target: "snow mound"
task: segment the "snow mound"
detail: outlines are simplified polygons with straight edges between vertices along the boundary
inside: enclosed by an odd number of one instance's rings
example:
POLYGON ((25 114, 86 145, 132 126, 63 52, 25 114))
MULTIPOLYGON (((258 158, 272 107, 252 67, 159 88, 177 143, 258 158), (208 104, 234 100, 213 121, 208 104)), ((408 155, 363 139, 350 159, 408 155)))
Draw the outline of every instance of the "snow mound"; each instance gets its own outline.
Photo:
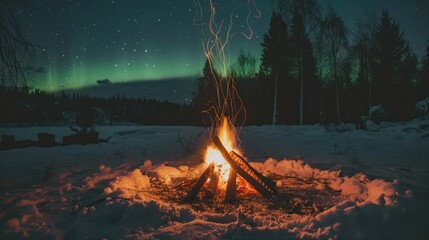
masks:
POLYGON ((321 170, 316 168, 312 168, 310 165, 306 164, 301 160, 286 160, 278 161, 272 158, 270 158, 263 163, 251 162, 251 165, 256 168, 259 172, 261 172, 265 175, 272 173, 284 176, 286 175, 291 176, 303 178, 308 178, 315 177, 329 179, 331 180, 339 177, 340 173, 339 171, 331 171, 321 170))
POLYGON ((429 118, 429 97, 425 99, 416 103, 415 108, 418 114, 421 118, 425 119, 429 118))
POLYGON ((115 181, 113 181, 110 185, 110 189, 109 187, 104 190, 105 193, 110 193, 113 191, 119 191, 120 195, 120 196, 127 197, 131 197, 135 194, 136 190, 138 191, 146 189, 150 187, 150 181, 148 176, 144 176, 139 169, 135 169, 124 176, 121 176, 117 177, 115 181))
POLYGON ((174 178, 182 177, 184 172, 175 167, 168 166, 164 165, 160 165, 162 166, 157 167, 151 171, 158 179, 164 182, 166 183, 164 184, 169 184, 171 183, 171 179, 174 178))
POLYGON ((331 171, 314 168, 300 160, 287 160, 277 161, 271 158, 262 163, 250 163, 266 175, 273 173, 284 176, 291 176, 306 180, 313 180, 317 182, 327 182, 329 187, 335 190, 340 191, 342 196, 348 197, 349 201, 356 201, 360 203, 365 202, 371 202, 372 204, 394 206, 397 202, 398 192, 397 188, 399 181, 395 180, 392 182, 386 182, 380 179, 370 180, 363 174, 359 173, 351 177, 347 176, 343 177, 340 176, 341 171, 331 171))
POLYGON ((385 118, 386 117, 386 113, 382 105, 376 105, 371 107, 368 114, 369 114, 369 119, 375 123, 378 124, 382 122, 385 118))

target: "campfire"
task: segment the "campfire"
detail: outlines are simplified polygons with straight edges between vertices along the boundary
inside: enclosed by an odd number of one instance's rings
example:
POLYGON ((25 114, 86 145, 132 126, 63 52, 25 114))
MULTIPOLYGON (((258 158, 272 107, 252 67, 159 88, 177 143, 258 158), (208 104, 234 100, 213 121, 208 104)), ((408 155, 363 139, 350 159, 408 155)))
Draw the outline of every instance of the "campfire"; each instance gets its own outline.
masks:
POLYGON ((240 152, 236 145, 236 138, 235 130, 229 122, 227 118, 223 116, 222 124, 218 129, 217 136, 213 137, 211 145, 208 146, 205 158, 205 162, 207 163, 207 167, 198 180, 185 199, 188 202, 196 200, 199 192, 204 188, 204 199, 209 200, 213 199, 216 194, 218 187, 226 187, 224 202, 232 202, 236 201, 237 178, 237 174, 241 177, 257 191, 266 198, 270 198, 278 193, 275 188, 275 182, 256 171, 240 154, 240 152))
MULTIPOLYGON (((204 52, 207 62, 209 78, 203 78, 211 81, 211 84, 204 83, 203 85, 212 86, 211 92, 205 102, 209 107, 201 112, 209 115, 212 124, 211 133, 212 137, 211 142, 207 148, 205 158, 206 168, 185 199, 187 201, 193 201, 197 198, 199 191, 204 190, 204 199, 213 199, 217 192, 218 188, 225 189, 225 202, 231 202, 236 200, 237 178, 241 178, 248 183, 249 187, 253 187, 258 192, 266 198, 270 198, 277 193, 274 182, 256 171, 245 159, 237 144, 238 139, 234 126, 237 122, 238 116, 242 114, 241 118, 244 124, 246 114, 243 102, 236 89, 235 80, 235 74, 231 72, 228 56, 228 45, 232 35, 232 22, 228 25, 223 24, 223 19, 219 25, 215 20, 215 16, 217 12, 213 1, 210 1, 210 17, 207 23, 201 26, 208 26, 207 31, 208 37, 203 45, 204 52)), ((250 40, 251 36, 244 35, 250 40)))

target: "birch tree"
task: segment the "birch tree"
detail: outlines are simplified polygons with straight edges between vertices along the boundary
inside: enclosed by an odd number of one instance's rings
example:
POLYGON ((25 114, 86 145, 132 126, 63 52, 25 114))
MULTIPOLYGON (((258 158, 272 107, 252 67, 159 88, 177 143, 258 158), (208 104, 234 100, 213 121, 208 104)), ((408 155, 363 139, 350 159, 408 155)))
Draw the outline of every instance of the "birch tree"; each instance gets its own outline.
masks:
POLYGON ((332 8, 330 8, 327 15, 322 22, 321 31, 322 37, 323 53, 326 57, 326 73, 325 77, 335 86, 336 110, 336 121, 341 123, 340 102, 340 92, 342 85, 342 80, 348 77, 344 75, 344 70, 349 61, 349 53, 347 31, 343 21, 332 8))

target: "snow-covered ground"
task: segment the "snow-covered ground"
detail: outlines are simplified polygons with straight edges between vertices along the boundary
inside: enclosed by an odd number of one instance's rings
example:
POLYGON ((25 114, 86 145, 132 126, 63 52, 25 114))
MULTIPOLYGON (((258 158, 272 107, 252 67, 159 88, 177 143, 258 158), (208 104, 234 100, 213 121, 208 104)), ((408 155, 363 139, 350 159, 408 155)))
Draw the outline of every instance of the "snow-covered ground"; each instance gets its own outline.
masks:
MULTIPOLYGON (((223 238, 272 239, 427 239, 429 204, 429 121, 416 121, 406 123, 385 123, 369 126, 371 131, 356 130, 340 132, 320 126, 252 126, 242 128, 240 132, 241 146, 246 157, 257 170, 277 181, 278 195, 275 199, 265 200, 257 194, 245 188, 238 188, 238 204, 222 204, 222 197, 215 198, 214 202, 185 203, 181 201, 189 186, 205 168, 201 160, 209 138, 207 129, 194 127, 118 126, 97 126, 101 138, 109 139, 107 143, 46 148, 33 147, 0 151, 0 239, 20 239, 25 236, 31 239, 215 239, 223 238), (183 139, 197 139, 194 153, 186 152, 178 140, 179 136, 183 139)), ((70 134, 69 128, 53 127, 33 127, 29 128, 0 128, 0 134, 14 134, 17 140, 28 139, 35 140, 38 132, 56 133, 58 143, 61 137, 70 134)))

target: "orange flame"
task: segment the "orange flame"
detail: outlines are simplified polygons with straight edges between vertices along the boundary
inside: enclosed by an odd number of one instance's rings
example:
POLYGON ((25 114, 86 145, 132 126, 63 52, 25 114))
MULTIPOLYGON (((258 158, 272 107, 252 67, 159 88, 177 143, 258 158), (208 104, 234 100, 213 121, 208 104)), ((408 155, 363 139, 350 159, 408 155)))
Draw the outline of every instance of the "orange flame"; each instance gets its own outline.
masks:
MULTIPOLYGON (((229 174, 230 166, 226 160, 223 157, 218 149, 214 145, 209 145, 207 149, 205 159, 205 163, 208 165, 215 162, 216 169, 220 174, 220 179, 226 182, 228 178, 229 174)), ((236 134, 235 129, 230 123, 226 117, 223 117, 222 122, 217 130, 217 135, 224 146, 228 152, 233 151, 240 152, 237 146, 236 139, 236 134)))
MULTIPOLYGON (((203 44, 204 53, 209 63, 216 96, 209 108, 202 111, 210 117, 212 126, 209 134, 216 134, 228 152, 233 150, 239 154, 242 155, 238 148, 237 134, 233 124, 238 124, 239 119, 244 123, 246 116, 246 111, 235 84, 235 77, 233 71, 230 70, 228 46, 229 42, 232 37, 233 15, 237 9, 232 12, 228 21, 224 19, 220 21, 215 21, 216 11, 214 0, 209 0, 210 16, 206 24, 203 19, 203 8, 199 0, 193 0, 197 8, 197 12, 194 23, 203 27, 203 35, 206 40, 203 44), (242 119, 238 118, 241 113, 242 119), (213 128, 217 126, 216 132, 213 128), (229 115, 229 119, 224 116, 229 115)), ((215 162, 216 169, 219 173, 221 182, 220 186, 225 186, 222 182, 226 183, 229 176, 230 166, 215 146, 208 146, 206 151, 205 162, 208 165, 215 162)), ((249 23, 251 15, 256 18, 261 18, 261 13, 256 6, 255 0, 247 0, 248 13, 246 21, 250 33, 241 33, 248 40, 253 37, 253 30, 249 23)))

